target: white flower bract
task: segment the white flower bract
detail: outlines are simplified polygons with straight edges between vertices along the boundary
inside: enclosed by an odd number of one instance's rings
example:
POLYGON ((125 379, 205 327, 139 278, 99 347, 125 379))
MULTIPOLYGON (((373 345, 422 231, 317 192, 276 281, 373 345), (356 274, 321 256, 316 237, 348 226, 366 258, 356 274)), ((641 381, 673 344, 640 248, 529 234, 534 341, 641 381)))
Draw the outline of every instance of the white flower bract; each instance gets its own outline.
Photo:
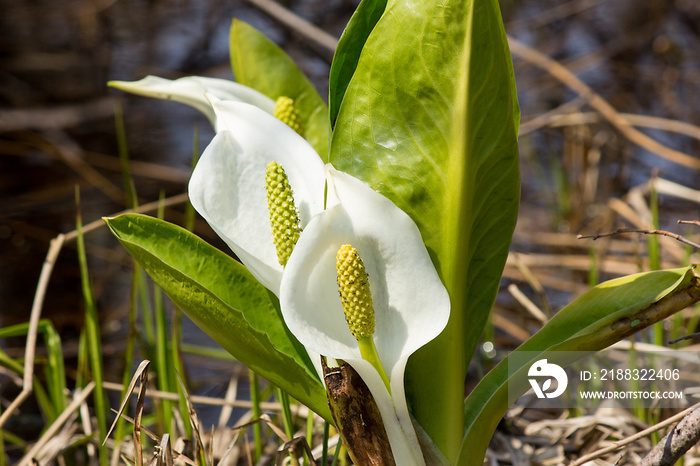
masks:
POLYGON ((410 217, 389 200, 352 176, 328 168, 328 208, 309 222, 294 249, 282 278, 280 297, 282 313, 289 329, 307 349, 335 359, 341 359, 351 364, 367 384, 377 403, 388 433, 397 465, 424 464, 407 407, 404 388, 404 374, 408 357, 439 334, 448 323, 450 307, 449 297, 432 263, 417 227, 410 217), (367 269, 375 310, 375 331, 373 338, 381 361, 389 377, 391 389, 390 395, 375 368, 361 357, 357 342, 345 321, 336 281, 336 255, 342 244, 350 244, 356 248, 367 269))
POLYGON ((272 236, 265 184, 266 165, 273 160, 285 168, 292 189, 302 228, 323 208, 325 181, 323 162, 313 148, 290 127, 257 107, 240 102, 216 100, 211 104, 216 114, 217 134, 198 161, 189 184, 189 194, 192 205, 262 284, 278 296, 283 267, 279 264, 272 236))

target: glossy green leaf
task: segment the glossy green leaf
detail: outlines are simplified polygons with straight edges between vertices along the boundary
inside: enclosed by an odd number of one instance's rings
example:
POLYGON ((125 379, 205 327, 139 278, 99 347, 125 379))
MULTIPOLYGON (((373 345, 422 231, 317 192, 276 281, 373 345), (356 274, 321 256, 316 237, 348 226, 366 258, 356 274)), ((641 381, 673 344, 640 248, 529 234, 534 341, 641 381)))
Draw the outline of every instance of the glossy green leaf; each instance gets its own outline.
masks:
POLYGON ((257 90, 275 100, 282 96, 292 98, 300 110, 304 127, 304 136, 324 160, 327 159, 330 128, 327 107, 323 99, 308 79, 289 56, 280 48, 251 26, 234 18, 230 32, 230 55, 232 68, 236 81, 257 90))
POLYGON ((342 100, 355 70, 367 38, 383 13, 388 0, 363 0, 351 18, 339 40, 333 59, 329 79, 329 109, 331 126, 335 123, 342 100))
MULTIPOLYGON (((546 353, 551 355, 547 358, 556 362, 557 352, 569 352, 598 351, 639 331, 681 310, 700 299, 700 284, 693 265, 685 268, 636 274, 605 282, 593 288, 562 309, 538 332, 521 345, 516 351, 533 352, 523 366, 523 370, 546 353)), ((509 377, 507 357, 483 378, 465 402, 465 434, 458 465, 481 465, 490 439, 498 423, 508 408, 508 382, 522 373, 509 377)), ((523 393, 527 390, 523 384, 523 393)))
POLYGON ((267 290, 237 261, 180 227, 158 219, 138 214, 127 214, 105 220, 112 232, 161 289, 210 337, 248 367, 278 386, 325 418, 331 420, 324 387, 317 375, 303 347, 288 330, 283 322, 276 298, 267 290))
POLYGON ((369 34, 340 107, 331 142, 331 162, 337 168, 357 176, 394 201, 416 221, 439 272, 450 293, 452 305, 451 321, 442 335, 412 356, 406 379, 409 401, 417 419, 448 458, 454 461, 460 444, 454 433, 462 430, 463 383, 467 368, 495 298, 517 216, 519 185, 517 142, 517 108, 512 69, 498 4, 495 0, 389 0, 384 13, 369 34))

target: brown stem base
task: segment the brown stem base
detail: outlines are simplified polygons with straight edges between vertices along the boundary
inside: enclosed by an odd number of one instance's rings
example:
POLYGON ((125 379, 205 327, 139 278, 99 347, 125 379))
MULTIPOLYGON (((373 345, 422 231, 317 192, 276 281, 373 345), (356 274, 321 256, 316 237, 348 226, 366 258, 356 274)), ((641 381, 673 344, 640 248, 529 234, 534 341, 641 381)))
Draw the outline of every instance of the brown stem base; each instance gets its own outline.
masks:
POLYGON ((357 466, 372 465, 395 465, 394 459, 386 432, 377 406, 367 386, 354 369, 346 362, 337 367, 327 367, 326 358, 322 356, 322 366, 327 390, 330 409, 337 428, 352 460, 357 466))

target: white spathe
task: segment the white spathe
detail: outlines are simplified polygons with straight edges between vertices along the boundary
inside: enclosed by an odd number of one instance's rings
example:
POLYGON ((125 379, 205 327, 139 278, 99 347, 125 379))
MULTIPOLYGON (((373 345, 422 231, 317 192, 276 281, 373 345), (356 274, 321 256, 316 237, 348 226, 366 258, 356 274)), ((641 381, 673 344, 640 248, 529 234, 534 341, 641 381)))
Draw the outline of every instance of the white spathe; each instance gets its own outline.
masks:
POLYGON ((210 94, 222 100, 231 100, 251 104, 270 114, 274 111, 275 101, 261 93, 249 87, 229 80, 216 78, 196 76, 189 76, 171 80, 150 75, 140 80, 131 82, 127 81, 110 81, 108 85, 126 92, 138 95, 180 102, 193 107, 205 114, 214 127, 216 122, 216 117, 210 101, 204 94, 210 94))
POLYGON ((314 149, 289 126, 257 107, 249 104, 212 98, 212 105, 215 115, 217 133, 196 165, 189 183, 189 195, 192 205, 262 284, 278 296, 283 267, 279 264, 273 239, 266 196, 265 179, 266 165, 272 161, 279 163, 286 171, 300 216, 300 224, 303 229, 314 215, 322 211, 325 185, 324 164, 314 149))
POLYGON ((386 428, 397 464, 403 465, 424 464, 420 449, 407 407, 404 388, 404 374, 408 357, 439 334, 448 323, 450 308, 449 296, 436 271, 422 240, 419 230, 411 218, 388 199, 355 178, 329 167, 327 171, 329 208, 313 218, 305 228, 288 262, 281 282, 280 299, 283 316, 289 329, 307 349, 351 364, 367 384, 376 401, 386 428), (336 255, 342 244, 350 244, 356 248, 368 272, 375 313, 375 331, 373 338, 381 361, 390 380, 390 395, 375 368, 361 357, 358 345, 345 320, 336 280, 336 255))

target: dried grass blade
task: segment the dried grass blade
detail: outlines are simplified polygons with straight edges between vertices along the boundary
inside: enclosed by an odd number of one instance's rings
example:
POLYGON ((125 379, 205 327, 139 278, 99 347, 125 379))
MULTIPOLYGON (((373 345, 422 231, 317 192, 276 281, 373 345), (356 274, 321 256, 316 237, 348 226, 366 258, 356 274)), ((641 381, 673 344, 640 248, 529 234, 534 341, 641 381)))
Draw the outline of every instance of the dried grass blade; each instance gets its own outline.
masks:
POLYGON ((178 381, 185 398, 187 405, 190 419, 190 423, 194 431, 195 438, 197 443, 196 448, 195 457, 200 456, 203 460, 205 464, 207 463, 205 453, 204 445, 201 437, 200 430, 201 423, 200 423, 189 394, 178 371, 177 375, 178 381))
POLYGON ((264 421, 268 426, 283 442, 287 443, 291 440, 282 429, 275 425, 267 414, 263 414, 260 416, 260 420, 264 421))
POLYGON ((150 363, 150 361, 141 372, 139 375, 139 379, 140 383, 135 412, 133 430, 134 447, 135 461, 137 466, 141 466, 143 463, 141 437, 141 425, 148 381, 148 373, 147 369, 150 363))
POLYGON ((160 452, 161 464, 164 464, 166 466, 173 466, 173 459, 172 448, 170 442, 170 435, 167 433, 163 435, 163 436, 159 445, 160 447, 160 452))
MULTIPOLYGON (((80 406, 80 417, 83 431, 86 436, 91 436, 93 432, 89 407, 87 403, 83 402, 80 406)), ((96 449, 94 444, 90 443, 87 446, 87 453, 89 458, 94 458, 96 454, 96 449)))
POLYGON ((507 288, 511 295, 536 319, 543 325, 547 323, 548 319, 542 310, 534 303, 512 282, 507 288))
POLYGON ((40 438, 25 455, 18 464, 18 466, 25 466, 31 464, 34 456, 43 446, 47 442, 58 432, 66 421, 81 405, 84 401, 92 392, 95 387, 94 381, 91 381, 83 390, 76 390, 76 396, 66 409, 58 417, 49 427, 40 438))
MULTIPOLYGON (((146 427, 142 425, 141 426, 141 431, 144 433, 156 443, 160 442, 160 438, 154 433, 146 427)), ((134 423, 134 419, 128 415, 122 414, 121 417, 133 425, 134 423)))
POLYGON ((225 402, 220 413, 218 424, 218 428, 225 428, 225 427, 230 419, 233 412, 234 403, 237 399, 238 379, 239 374, 238 371, 231 377, 224 400, 225 402))
POLYGON ((218 464, 219 466, 223 466, 225 464, 224 462, 233 449, 240 435, 240 429, 234 429, 233 437, 232 438, 229 442, 227 448, 219 460, 218 464))
POLYGON ((137 380, 139 380, 143 372, 147 370, 150 364, 150 360, 143 360, 139 365, 132 378, 126 392, 119 409, 115 420, 106 435, 105 440, 110 436, 116 424, 118 419, 123 416, 123 412, 130 398, 133 393, 135 385, 137 380))
POLYGON ((281 446, 279 448, 276 455, 276 466, 282 466, 286 457, 290 454, 290 450, 295 447, 301 444, 303 446, 309 460, 310 460, 311 464, 315 464, 315 460, 312 453, 305 436, 300 436, 302 437, 297 437, 285 443, 281 446))

